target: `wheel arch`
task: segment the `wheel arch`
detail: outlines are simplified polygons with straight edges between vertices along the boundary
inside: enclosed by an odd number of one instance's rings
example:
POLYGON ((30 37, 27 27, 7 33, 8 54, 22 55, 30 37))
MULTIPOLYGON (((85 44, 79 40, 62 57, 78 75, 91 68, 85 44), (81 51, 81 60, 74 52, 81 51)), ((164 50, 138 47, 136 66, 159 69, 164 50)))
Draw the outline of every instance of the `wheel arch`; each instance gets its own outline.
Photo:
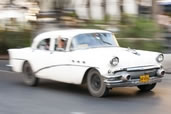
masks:
POLYGON ((28 63, 30 64, 28 60, 25 60, 22 65, 22 67, 21 71, 23 72, 24 70, 24 66, 27 62, 28 63))
POLYGON ((88 68, 84 74, 81 84, 86 84, 87 75, 89 71, 93 69, 98 71, 99 72, 97 69, 98 68, 93 67, 89 67, 91 68, 88 68))

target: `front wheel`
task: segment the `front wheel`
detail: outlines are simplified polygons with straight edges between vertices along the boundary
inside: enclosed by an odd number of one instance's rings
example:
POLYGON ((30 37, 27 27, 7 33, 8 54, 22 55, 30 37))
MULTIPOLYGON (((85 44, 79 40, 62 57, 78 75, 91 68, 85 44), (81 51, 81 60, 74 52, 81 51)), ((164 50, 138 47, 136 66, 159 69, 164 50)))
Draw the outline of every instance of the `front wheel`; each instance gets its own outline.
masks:
POLYGON ((23 79, 25 84, 31 86, 37 86, 39 81, 40 80, 36 77, 35 76, 32 70, 31 66, 27 61, 25 64, 24 62, 23 71, 24 74, 23 79))
POLYGON ((140 90, 144 92, 151 91, 156 85, 156 83, 152 84, 142 85, 137 86, 140 90))
POLYGON ((108 89, 103 81, 102 77, 98 71, 94 69, 92 69, 88 72, 87 79, 87 83, 88 89, 91 95, 97 97, 102 97, 107 95, 109 91, 109 89, 108 89))

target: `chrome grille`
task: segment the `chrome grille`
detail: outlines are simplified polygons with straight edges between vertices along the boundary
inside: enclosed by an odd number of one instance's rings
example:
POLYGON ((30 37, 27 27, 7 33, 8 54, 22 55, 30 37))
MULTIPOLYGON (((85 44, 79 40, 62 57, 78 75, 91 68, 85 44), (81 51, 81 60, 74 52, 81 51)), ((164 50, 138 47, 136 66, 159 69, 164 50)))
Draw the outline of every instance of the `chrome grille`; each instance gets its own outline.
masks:
POLYGON ((142 75, 147 74, 151 75, 149 76, 152 77, 156 76, 157 70, 158 69, 148 69, 150 70, 137 71, 139 70, 135 71, 137 70, 133 71, 128 71, 128 72, 131 76, 132 79, 137 79, 142 75))

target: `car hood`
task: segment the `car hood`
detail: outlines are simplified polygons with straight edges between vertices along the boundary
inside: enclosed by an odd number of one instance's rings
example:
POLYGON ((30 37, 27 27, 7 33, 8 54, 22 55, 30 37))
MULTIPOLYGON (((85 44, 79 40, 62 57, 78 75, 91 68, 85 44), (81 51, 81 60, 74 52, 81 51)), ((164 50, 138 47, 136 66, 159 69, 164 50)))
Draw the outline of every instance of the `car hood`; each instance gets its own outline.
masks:
POLYGON ((113 47, 107 47, 103 48, 93 48, 89 49, 81 50, 74 51, 75 59, 76 57, 79 61, 80 59, 87 62, 87 64, 92 65, 99 66, 105 66, 103 65, 111 66, 110 64, 110 60, 115 57, 118 57, 119 59, 119 65, 118 63, 117 67, 125 68, 129 67, 144 66, 155 65, 159 65, 157 61, 156 60, 157 57, 160 53, 148 51, 139 50, 135 50, 127 48, 113 47))

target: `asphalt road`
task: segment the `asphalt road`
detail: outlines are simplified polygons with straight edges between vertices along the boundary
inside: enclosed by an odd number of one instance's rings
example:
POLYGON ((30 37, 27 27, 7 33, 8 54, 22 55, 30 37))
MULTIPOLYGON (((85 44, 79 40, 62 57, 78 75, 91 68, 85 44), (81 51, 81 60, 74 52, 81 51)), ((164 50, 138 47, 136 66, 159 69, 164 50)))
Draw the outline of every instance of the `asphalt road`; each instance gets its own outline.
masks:
POLYGON ((108 97, 102 98, 97 98, 90 96, 86 87, 61 83, 52 81, 45 80, 41 80, 41 81, 38 87, 30 87, 25 85, 22 80, 22 76, 23 75, 6 71, 3 64, 7 64, 7 61, 0 61, 0 114, 171 114, 171 75, 169 74, 165 75, 163 81, 157 85, 155 89, 151 92, 145 93, 141 93, 136 87, 128 88, 113 88, 108 97))

